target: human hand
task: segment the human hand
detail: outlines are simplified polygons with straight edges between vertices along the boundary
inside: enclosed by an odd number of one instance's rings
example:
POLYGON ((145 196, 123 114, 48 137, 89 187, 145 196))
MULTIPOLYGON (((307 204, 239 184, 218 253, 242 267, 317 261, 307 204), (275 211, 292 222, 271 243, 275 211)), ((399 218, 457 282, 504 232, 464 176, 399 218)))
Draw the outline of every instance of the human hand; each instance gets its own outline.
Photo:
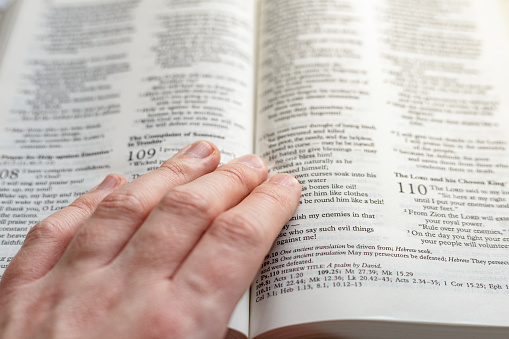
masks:
POLYGON ((217 168, 220 155, 215 145, 202 141, 186 147, 156 170, 128 183, 120 175, 110 175, 97 187, 82 196, 69 206, 46 218, 31 229, 22 247, 5 272, 0 283, 0 332, 3 338, 220 338, 225 334, 227 323, 236 303, 250 284, 261 262, 284 223, 291 217, 299 201, 301 185, 290 175, 279 174, 266 181, 267 169, 258 157, 249 154, 217 168))

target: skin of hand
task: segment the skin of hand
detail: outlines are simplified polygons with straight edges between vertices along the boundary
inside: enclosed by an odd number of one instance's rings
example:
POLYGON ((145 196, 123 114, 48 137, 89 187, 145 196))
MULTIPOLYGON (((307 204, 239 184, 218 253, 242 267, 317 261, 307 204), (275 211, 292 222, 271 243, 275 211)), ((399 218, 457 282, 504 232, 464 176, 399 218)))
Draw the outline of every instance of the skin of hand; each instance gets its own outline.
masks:
POLYGON ((0 337, 8 338, 222 338, 227 330, 227 324, 235 305, 249 285, 282 226, 293 214, 299 201, 301 188, 297 180, 286 174, 278 174, 267 180, 267 169, 262 160, 253 155, 244 156, 218 167, 220 156, 217 146, 205 141, 200 141, 184 148, 159 168, 129 183, 121 175, 108 175, 100 185, 83 195, 70 205, 35 225, 29 232, 23 245, 6 270, 0 283, 0 337))

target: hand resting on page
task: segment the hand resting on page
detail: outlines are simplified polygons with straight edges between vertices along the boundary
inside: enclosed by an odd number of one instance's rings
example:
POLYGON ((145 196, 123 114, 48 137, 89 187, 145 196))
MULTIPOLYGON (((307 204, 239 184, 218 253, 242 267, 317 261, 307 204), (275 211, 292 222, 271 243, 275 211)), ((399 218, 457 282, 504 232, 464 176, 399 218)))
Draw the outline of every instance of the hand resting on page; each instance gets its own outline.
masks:
POLYGON ((221 154, 212 143, 201 141, 186 147, 156 170, 129 183, 120 175, 110 175, 98 186, 82 196, 69 206, 46 218, 31 229, 22 247, 7 269, 0 283, 0 337, 6 338, 222 338, 234 307, 251 282, 261 262, 283 225, 293 214, 300 198, 300 184, 288 174, 278 174, 267 180, 267 169, 263 161, 253 155, 244 156, 217 168, 221 154))

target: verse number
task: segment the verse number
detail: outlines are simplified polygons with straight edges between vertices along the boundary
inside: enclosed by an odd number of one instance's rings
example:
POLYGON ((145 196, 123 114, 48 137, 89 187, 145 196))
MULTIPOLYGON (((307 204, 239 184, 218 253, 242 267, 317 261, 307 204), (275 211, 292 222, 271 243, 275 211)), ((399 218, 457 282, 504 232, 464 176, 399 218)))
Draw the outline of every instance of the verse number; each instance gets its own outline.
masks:
POLYGON ((426 195, 427 193, 427 188, 424 184, 420 184, 416 186, 410 183, 406 185, 404 185, 400 182, 398 182, 399 188, 399 193, 403 193, 416 194, 416 192, 420 194, 421 195, 426 195))
POLYGON ((156 154, 156 149, 152 148, 146 150, 145 149, 141 149, 137 151, 130 151, 129 154, 129 161, 137 160, 150 159, 156 154))
POLYGON ((20 170, 18 169, 11 169, 13 170, 5 169, 0 169, 0 180, 4 180, 9 179, 13 180, 18 179, 20 170))

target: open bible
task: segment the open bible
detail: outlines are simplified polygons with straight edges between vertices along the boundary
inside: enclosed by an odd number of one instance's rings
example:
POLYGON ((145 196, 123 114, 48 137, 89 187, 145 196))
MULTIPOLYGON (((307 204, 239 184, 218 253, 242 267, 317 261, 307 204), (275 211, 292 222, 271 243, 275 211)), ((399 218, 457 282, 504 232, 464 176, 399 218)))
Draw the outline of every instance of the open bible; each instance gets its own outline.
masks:
POLYGON ((270 173, 288 172, 300 181, 303 191, 298 211, 282 229, 249 292, 236 308, 228 336, 243 338, 315 338, 320 337, 411 338, 508 338, 509 332, 509 4, 508 0, 381 1, 355 0, 244 0, 107 0, 18 0, 0 17, 0 276, 34 223, 64 207, 108 174, 117 171, 132 180, 155 168, 182 147, 198 139, 207 139, 220 146, 223 162, 254 151, 268 163, 270 173))

